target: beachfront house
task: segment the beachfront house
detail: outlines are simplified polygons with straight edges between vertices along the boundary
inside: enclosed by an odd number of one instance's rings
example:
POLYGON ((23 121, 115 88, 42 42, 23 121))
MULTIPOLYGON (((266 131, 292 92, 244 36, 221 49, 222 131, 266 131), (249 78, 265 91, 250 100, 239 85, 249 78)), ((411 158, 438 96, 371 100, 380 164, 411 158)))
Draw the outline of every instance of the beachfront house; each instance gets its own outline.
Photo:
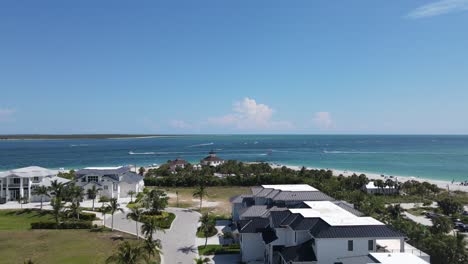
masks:
POLYGON ((178 168, 182 169, 186 167, 189 163, 185 160, 177 158, 174 160, 169 160, 168 163, 170 171, 174 173, 176 172, 178 168))
POLYGON ((375 181, 371 181, 363 187, 363 190, 369 194, 377 194, 388 195, 397 194, 399 193, 399 189, 395 186, 391 186, 384 184, 381 185, 383 186, 378 186, 375 181))
POLYGON ((371 217, 365 217, 351 205, 341 201, 335 201, 307 185, 276 185, 266 185, 252 189, 253 194, 233 198, 233 206, 237 211, 232 213, 239 237, 242 261, 246 263, 256 263, 283 264, 290 263, 313 264, 353 264, 386 263, 378 260, 386 260, 382 255, 372 256, 380 252, 394 255, 396 259, 403 259, 400 263, 427 263, 429 256, 405 243, 405 236, 401 233, 371 217), (283 204, 278 198, 288 197, 283 204), (409 262, 415 257, 419 262, 409 262), (307 200, 300 201, 301 197, 307 200), (316 199, 315 201, 306 199, 316 199))
POLYGON ((143 176, 131 171, 131 167, 127 166, 121 166, 119 167, 89 167, 76 171, 75 175, 75 184, 83 188, 85 192, 94 186, 100 190, 99 195, 108 197, 109 198, 122 198, 129 197, 128 192, 131 191, 138 193, 143 191, 144 185, 143 176))
MULTIPOLYGON (((39 202, 42 198, 32 194, 35 187, 42 186, 50 187, 52 181, 56 181, 62 183, 66 183, 70 180, 56 176, 60 172, 57 170, 52 170, 36 166, 27 167, 0 172, 0 203, 10 201, 17 201, 21 197, 31 202, 39 202)), ((42 197, 44 201, 48 201, 49 197, 42 197)))
POLYGON ((214 151, 211 151, 207 157, 203 158, 200 162, 201 165, 204 166, 210 166, 215 167, 220 165, 224 163, 226 161, 218 157, 214 151))

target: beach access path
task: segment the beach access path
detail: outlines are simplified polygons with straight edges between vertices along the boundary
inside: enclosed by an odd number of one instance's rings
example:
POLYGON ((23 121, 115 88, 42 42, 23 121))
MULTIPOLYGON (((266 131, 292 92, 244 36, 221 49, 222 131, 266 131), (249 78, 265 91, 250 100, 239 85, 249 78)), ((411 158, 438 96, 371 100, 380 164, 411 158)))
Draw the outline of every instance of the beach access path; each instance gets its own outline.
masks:
MULTIPOLYGON (((196 232, 200 215, 198 212, 189 209, 179 208, 166 208, 167 212, 175 213, 176 217, 172 224, 170 229, 168 229, 164 232, 159 231, 154 233, 154 238, 161 240, 163 254, 161 255, 162 263, 169 264, 176 264, 193 263, 194 259, 198 257, 198 251, 196 241, 196 232)), ((121 212, 114 214, 114 229, 136 235, 136 225, 135 221, 126 218, 126 214, 129 210, 126 207, 124 213, 121 212)), ((105 225, 110 228, 112 215, 106 215, 105 225)), ((139 229, 139 233, 141 236, 141 223, 138 223, 139 229)))

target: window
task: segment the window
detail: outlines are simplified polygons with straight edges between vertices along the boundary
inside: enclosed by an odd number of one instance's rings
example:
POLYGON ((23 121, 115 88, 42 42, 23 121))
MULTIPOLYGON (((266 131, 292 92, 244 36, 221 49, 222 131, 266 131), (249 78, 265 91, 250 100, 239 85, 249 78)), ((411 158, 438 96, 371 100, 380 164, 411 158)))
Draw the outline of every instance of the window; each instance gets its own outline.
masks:
POLYGON ((113 191, 117 191, 118 189, 118 184, 115 184, 114 182, 113 187, 113 191))
POLYGON ((372 240, 368 240, 368 249, 369 251, 373 251, 374 249, 374 241, 372 240))
POLYGON ((13 184, 20 184, 20 178, 13 178, 13 184))
POLYGON ((35 182, 39 182, 39 177, 33 177, 33 180, 31 181, 35 182))
POLYGON ((348 251, 353 251, 353 240, 348 240, 348 251))
POLYGON ((106 185, 104 185, 104 190, 108 190, 108 186, 106 185))
POLYGON ((87 176, 88 182, 98 182, 98 176, 87 176))

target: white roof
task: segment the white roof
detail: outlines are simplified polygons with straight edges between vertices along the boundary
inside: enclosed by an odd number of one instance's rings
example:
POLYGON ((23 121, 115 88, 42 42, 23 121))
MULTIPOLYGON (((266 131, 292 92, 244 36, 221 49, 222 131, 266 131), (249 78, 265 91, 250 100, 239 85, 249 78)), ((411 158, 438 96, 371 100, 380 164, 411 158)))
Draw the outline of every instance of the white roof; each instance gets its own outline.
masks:
MULTIPOLYGON (((374 181, 370 181, 366 186, 366 189, 377 189, 380 187, 375 186, 375 182, 374 181)), ((389 189, 393 187, 387 186, 382 187, 385 189, 389 189)))
POLYGON ((427 264, 429 263, 425 261, 417 256, 410 253, 370 253, 370 255, 380 263, 385 264, 427 264))
POLYGON ((314 218, 319 217, 330 225, 333 226, 348 226, 371 225, 384 225, 383 223, 371 217, 359 217, 351 213, 344 209, 329 201, 305 201, 304 203, 311 208, 291 209, 288 210, 293 213, 297 213, 301 214, 304 218, 314 218))
POLYGON ((122 168, 122 166, 118 166, 114 167, 87 167, 83 169, 96 170, 114 170, 122 168))
POLYGON ((318 191, 317 189, 309 185, 305 184, 287 184, 283 185, 262 185, 263 188, 273 189, 277 190, 286 191, 318 191))
POLYGON ((52 182, 53 181, 57 180, 58 183, 60 183, 64 184, 70 181, 69 179, 64 178, 56 176, 52 176, 54 177, 46 177, 38 184, 37 185, 43 186, 50 187, 52 182))
POLYGON ((37 177, 54 176, 58 174, 59 170, 52 170, 36 166, 29 166, 31 167, 27 167, 1 172, 0 173, 0 178, 9 177, 11 176, 16 177, 24 178, 37 177))

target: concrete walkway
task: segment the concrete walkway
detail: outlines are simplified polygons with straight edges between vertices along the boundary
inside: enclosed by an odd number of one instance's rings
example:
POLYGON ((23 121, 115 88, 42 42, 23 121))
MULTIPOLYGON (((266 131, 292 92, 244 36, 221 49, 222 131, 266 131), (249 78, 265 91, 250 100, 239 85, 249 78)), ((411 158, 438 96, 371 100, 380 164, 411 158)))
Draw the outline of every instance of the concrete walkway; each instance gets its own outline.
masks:
MULTIPOLYGON (((180 208, 167 208, 166 211, 176 214, 176 217, 172 224, 171 228, 164 233, 162 232, 156 232, 153 238, 161 240, 163 256, 161 256, 163 263, 172 263, 177 264, 194 263, 193 259, 198 257, 198 252, 196 244, 196 230, 200 213, 191 210, 180 208)), ((126 219, 126 213, 119 212, 114 215, 114 229, 132 234, 136 234, 136 223, 132 220, 126 219)), ((106 226, 111 227, 111 216, 106 214, 106 226)), ((138 223, 140 236, 140 229, 141 225, 142 224, 138 223)))

